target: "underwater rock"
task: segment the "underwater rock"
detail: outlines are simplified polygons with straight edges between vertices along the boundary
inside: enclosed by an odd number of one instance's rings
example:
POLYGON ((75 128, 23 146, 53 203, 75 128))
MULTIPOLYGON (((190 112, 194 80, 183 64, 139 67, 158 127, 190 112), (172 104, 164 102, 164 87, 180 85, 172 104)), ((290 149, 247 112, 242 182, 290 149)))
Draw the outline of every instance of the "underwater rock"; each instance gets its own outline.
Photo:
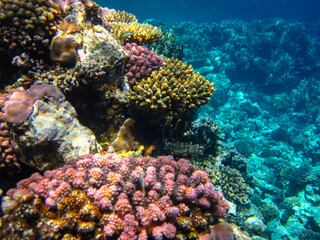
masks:
POLYGON ((83 74, 93 80, 100 79, 105 81, 109 76, 115 68, 123 63, 124 58, 128 57, 128 53, 124 50, 122 48, 119 41, 115 39, 113 35, 100 25, 96 25, 86 29, 82 33, 82 39, 79 39, 83 45, 82 48, 78 50, 78 53, 80 58, 79 71, 79 75, 83 74))
POLYGON ((264 230, 266 227, 266 226, 260 218, 256 216, 252 216, 254 217, 249 217, 245 222, 244 226, 244 230, 251 233, 257 234, 261 234, 264 230))
POLYGON ((14 139, 20 151, 25 157, 25 162, 42 170, 51 169, 61 166, 67 160, 78 157, 85 154, 94 153, 98 152, 100 148, 92 131, 82 125, 76 118, 77 114, 71 104, 63 99, 56 101, 46 98, 41 100, 37 100, 33 105, 33 111, 29 119, 20 125, 14 126, 12 129, 14 135, 14 139))
POLYGON ((37 99, 41 99, 45 96, 52 97, 56 100, 64 97, 63 95, 55 86, 46 84, 42 84, 40 85, 33 85, 26 91, 23 89, 18 89, 14 90, 8 101, 6 101, 2 110, 4 111, 4 116, 7 122, 14 124, 20 124, 27 120, 31 114, 33 110, 33 105, 37 99))

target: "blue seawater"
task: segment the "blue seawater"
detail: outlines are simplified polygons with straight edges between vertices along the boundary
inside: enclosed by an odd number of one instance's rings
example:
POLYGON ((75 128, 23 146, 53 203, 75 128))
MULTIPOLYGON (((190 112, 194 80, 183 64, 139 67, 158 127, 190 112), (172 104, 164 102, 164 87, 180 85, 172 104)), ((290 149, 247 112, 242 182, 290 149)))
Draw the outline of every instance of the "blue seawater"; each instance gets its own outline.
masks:
POLYGON ((239 19, 247 21, 270 18, 281 18, 292 21, 316 21, 320 19, 319 8, 320 10, 320 2, 316 0, 240 0, 177 0, 173 1, 167 0, 156 0, 150 1, 138 0, 134 1, 128 0, 123 1, 111 0, 98 0, 97 3, 102 6, 119 10, 123 10, 135 14, 140 21, 152 18, 172 23, 180 21, 207 22, 219 21, 227 19, 239 19))
POLYGON ((246 211, 239 211, 234 220, 255 239, 270 239, 274 240, 287 239, 320 239, 320 93, 320 2, 316 0, 271 0, 267 1, 249 0, 216 0, 206 1, 202 0, 166 1, 97 1, 101 5, 135 14, 140 22, 151 19, 152 24, 160 26, 165 31, 173 30, 177 41, 184 46, 184 60, 191 64, 194 68, 215 84, 216 91, 210 103, 200 109, 199 118, 208 117, 217 122, 226 143, 232 145, 248 159, 248 175, 246 180, 251 190, 250 203, 244 207, 246 211), (254 229, 250 223, 250 216, 260 216, 260 228, 254 229))

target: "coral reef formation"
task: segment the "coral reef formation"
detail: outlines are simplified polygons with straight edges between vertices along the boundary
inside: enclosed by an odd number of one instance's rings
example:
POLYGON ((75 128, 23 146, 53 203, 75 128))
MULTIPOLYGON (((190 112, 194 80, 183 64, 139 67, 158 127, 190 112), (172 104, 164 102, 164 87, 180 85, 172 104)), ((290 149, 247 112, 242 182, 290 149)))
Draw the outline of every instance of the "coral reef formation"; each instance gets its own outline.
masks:
POLYGON ((0 45, 5 51, 13 57, 25 53, 29 55, 42 54, 48 52, 48 47, 52 38, 56 32, 56 26, 61 18, 61 14, 58 7, 49 1, 43 0, 30 0, 24 1, 4 0, 0 2, 0 45))
POLYGON ((71 37, 63 37, 58 35, 53 38, 51 44, 50 49, 50 56, 51 60, 63 63, 76 63, 77 61, 77 53, 75 45, 71 37))
POLYGON ((125 70, 126 74, 127 77, 130 84, 133 84, 137 82, 140 82, 141 79, 149 77, 153 71, 158 70, 161 66, 162 68, 163 59, 159 56, 155 54, 154 53, 143 46, 138 46, 137 44, 133 43, 132 44, 128 43, 123 47, 123 48, 130 53, 130 57, 126 62, 125 70))
POLYGON ((208 118, 201 117, 195 120, 189 119, 183 120, 181 115, 176 117, 168 117, 166 121, 166 150, 176 157, 187 157, 190 161, 195 162, 197 161, 200 162, 206 161, 212 157, 216 157, 218 154, 219 142, 220 138, 219 133, 219 129, 216 123, 212 119, 208 118))
MULTIPOLYGON (((62 98, 55 100, 44 95, 31 106, 33 110, 27 121, 21 122, 23 123, 10 128, 15 137, 14 139, 16 144, 19 148, 19 152, 24 156, 24 161, 30 165, 42 170, 52 169, 62 166, 67 160, 78 157, 85 154, 93 153, 97 153, 101 148, 91 130, 81 124, 77 118, 77 114, 69 102, 62 98)), ((54 88, 54 94, 63 95, 52 85, 42 86, 44 85, 33 85, 32 88, 39 86, 37 93, 45 91, 54 88)), ((27 92, 29 94, 35 90, 30 88, 27 92)), ((20 111, 17 114, 19 120, 21 120, 20 111)), ((20 110, 24 115, 25 111, 22 107, 20 110)))
POLYGON ((196 108, 208 102, 209 102, 211 96, 214 91, 213 83, 211 83, 204 77, 198 73, 194 73, 192 66, 175 59, 166 59, 163 64, 163 68, 158 71, 152 72, 151 76, 134 85, 128 96, 130 102, 134 108, 141 112, 156 116, 171 115, 183 112, 187 110, 196 108))
POLYGON ((115 237, 119 239, 131 239, 135 238, 146 239, 150 237, 157 239, 166 239, 199 237, 207 233, 210 226, 227 213, 229 204, 222 200, 222 194, 214 190, 213 186, 205 172, 198 170, 184 159, 175 162, 171 157, 147 158, 140 158, 128 157, 124 159, 111 154, 97 155, 86 155, 76 160, 72 160, 60 169, 45 172, 44 176, 36 174, 18 183, 17 188, 9 190, 2 205, 4 213, 1 223, 0 235, 3 239, 24 238, 40 238, 70 239, 82 237, 89 239, 115 237))
POLYGON ((3 112, 3 108, 6 101, 10 98, 11 94, 12 93, 1 93, 0 96, 0 110, 1 108, 0 115, 0 143, 1 149, 0 154, 0 169, 4 168, 5 167, 10 168, 19 167, 20 165, 18 161, 17 153, 15 150, 15 145, 12 134, 10 134, 10 129, 8 125, 5 121, 4 113, 3 112))
POLYGON ((159 55, 164 56, 167 58, 174 58, 180 60, 182 60, 183 56, 184 56, 183 45, 182 43, 177 41, 174 33, 171 29, 167 31, 163 31, 162 37, 157 41, 153 43, 149 44, 147 44, 147 47, 159 55))
POLYGON ((279 217, 280 213, 278 207, 274 204, 265 204, 261 207, 260 211, 263 218, 264 222, 268 222, 275 219, 279 217))
POLYGON ((4 116, 7 122, 15 124, 20 124, 27 120, 33 111, 33 106, 36 100, 42 99, 45 96, 49 97, 53 97, 57 101, 65 96, 54 86, 46 84, 42 84, 40 85, 35 85, 31 86, 31 88, 26 91, 23 89, 16 89, 11 95, 9 99, 5 102, 3 110, 4 112, 4 116))
POLYGON ((242 176, 238 170, 231 168, 228 166, 223 166, 223 165, 218 168, 220 169, 215 169, 209 172, 209 176, 212 181, 216 187, 220 187, 221 190, 226 198, 227 199, 235 203, 245 204, 249 202, 249 188, 245 182, 244 178, 242 176))
POLYGON ((105 20, 110 23, 113 22, 126 22, 124 23, 136 22, 138 21, 134 15, 126 12, 127 11, 119 11, 112 13, 106 16, 104 19, 105 20))
POLYGON ((122 39, 123 34, 128 33, 128 32, 133 33, 129 36, 125 38, 126 42, 134 42, 140 45, 154 42, 161 38, 162 34, 162 30, 149 24, 143 24, 136 22, 111 22, 110 24, 109 22, 110 30, 111 32, 115 34, 116 35, 118 39, 122 39))

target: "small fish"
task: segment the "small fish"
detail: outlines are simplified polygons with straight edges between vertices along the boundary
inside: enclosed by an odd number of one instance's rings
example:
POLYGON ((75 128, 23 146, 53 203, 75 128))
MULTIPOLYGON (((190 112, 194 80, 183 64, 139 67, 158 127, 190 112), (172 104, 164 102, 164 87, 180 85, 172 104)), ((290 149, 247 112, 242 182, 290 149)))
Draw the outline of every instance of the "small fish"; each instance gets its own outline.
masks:
POLYGON ((120 37, 120 41, 122 41, 126 38, 132 35, 134 33, 130 31, 123 33, 120 37))

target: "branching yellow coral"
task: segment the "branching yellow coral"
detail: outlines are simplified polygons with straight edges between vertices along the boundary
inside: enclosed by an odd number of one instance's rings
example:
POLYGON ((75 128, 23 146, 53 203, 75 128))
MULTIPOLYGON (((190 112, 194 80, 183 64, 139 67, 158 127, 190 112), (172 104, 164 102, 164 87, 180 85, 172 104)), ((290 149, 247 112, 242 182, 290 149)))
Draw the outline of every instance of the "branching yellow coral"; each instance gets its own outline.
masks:
POLYGON ((131 32, 132 32, 132 35, 128 36, 125 40, 129 42, 134 42, 138 44, 142 44, 151 43, 161 38, 162 34, 162 30, 149 24, 141 24, 137 22, 129 22, 131 23, 123 22, 111 22, 110 25, 110 31, 114 33, 120 40, 124 33, 131 32))
POLYGON ((192 66, 172 58, 164 60, 164 66, 158 71, 154 71, 151 76, 136 84, 129 93, 128 97, 133 107, 142 112, 155 116, 159 116, 172 115, 176 113, 184 112, 188 109, 192 109, 209 102, 211 96, 214 91, 213 83, 211 83, 204 77, 198 73, 194 73, 192 66))
POLYGON ((117 12, 110 14, 106 16, 105 20, 109 22, 109 23, 114 22, 123 22, 128 23, 133 22, 137 22, 137 21, 136 17, 132 14, 128 13, 124 11, 117 11, 117 12))

